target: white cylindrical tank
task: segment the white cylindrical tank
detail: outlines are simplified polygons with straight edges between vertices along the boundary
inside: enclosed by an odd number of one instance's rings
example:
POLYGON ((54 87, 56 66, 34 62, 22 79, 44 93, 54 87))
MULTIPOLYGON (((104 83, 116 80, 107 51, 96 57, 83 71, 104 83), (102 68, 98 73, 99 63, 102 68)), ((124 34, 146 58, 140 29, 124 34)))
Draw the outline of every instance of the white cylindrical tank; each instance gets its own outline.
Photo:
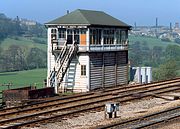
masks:
POLYGON ((141 67, 137 67, 137 73, 138 83, 141 83, 141 67))
POLYGON ((152 67, 147 67, 146 70, 147 82, 148 83, 152 82, 152 67))
POLYGON ((141 68, 139 67, 132 67, 133 70, 136 70, 134 77, 134 80, 132 81, 139 83, 141 83, 141 68))
POLYGON ((141 75, 142 81, 141 82, 142 84, 146 83, 146 67, 141 67, 141 75))

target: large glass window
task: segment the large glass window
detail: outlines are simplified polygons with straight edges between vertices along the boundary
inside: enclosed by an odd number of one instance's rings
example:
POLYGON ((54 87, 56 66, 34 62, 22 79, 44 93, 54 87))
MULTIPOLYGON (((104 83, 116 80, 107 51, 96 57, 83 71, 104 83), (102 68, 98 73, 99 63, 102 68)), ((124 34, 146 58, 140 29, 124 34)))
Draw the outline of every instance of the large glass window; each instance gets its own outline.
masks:
POLYGON ((68 29, 67 32, 67 44, 72 44, 73 40, 72 31, 72 29, 68 29))
POLYGON ((57 33, 56 29, 51 29, 51 39, 56 40, 57 38, 57 33))
POLYGON ((96 45, 101 44, 101 29, 90 29, 90 44, 92 44, 96 45))
POLYGON ((75 29, 74 32, 74 41, 79 44, 79 29, 75 29))
POLYGON ((122 30, 121 33, 121 41, 124 42, 126 41, 127 37, 126 31, 124 30, 122 30))
POLYGON ((121 44, 121 35, 120 30, 116 30, 116 44, 121 44))
POLYGON ((104 40, 104 44, 114 44, 114 30, 113 30, 108 29, 103 31, 104 33, 103 34, 104 40))
POLYGON ((59 34, 59 38, 66 38, 66 29, 62 28, 61 28, 59 29, 58 30, 59 34))

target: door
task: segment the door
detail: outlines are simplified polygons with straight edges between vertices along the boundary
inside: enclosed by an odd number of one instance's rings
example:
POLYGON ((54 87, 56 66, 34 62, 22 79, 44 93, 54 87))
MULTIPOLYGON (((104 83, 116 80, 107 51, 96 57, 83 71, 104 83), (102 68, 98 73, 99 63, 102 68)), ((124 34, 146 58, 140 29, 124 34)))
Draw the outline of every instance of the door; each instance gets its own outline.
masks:
POLYGON ((86 34, 81 34, 80 39, 81 37, 81 40, 80 45, 81 45, 85 46, 86 44, 86 34))

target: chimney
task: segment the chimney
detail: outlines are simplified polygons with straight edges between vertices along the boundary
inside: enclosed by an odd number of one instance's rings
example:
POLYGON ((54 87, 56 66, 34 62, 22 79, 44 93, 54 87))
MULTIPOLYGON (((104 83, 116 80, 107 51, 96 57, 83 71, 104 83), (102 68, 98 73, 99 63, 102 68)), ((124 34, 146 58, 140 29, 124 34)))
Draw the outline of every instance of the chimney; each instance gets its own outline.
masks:
POLYGON ((172 23, 170 21, 170 32, 172 32, 172 23))
POLYGON ((156 29, 158 26, 158 18, 156 16, 156 29))

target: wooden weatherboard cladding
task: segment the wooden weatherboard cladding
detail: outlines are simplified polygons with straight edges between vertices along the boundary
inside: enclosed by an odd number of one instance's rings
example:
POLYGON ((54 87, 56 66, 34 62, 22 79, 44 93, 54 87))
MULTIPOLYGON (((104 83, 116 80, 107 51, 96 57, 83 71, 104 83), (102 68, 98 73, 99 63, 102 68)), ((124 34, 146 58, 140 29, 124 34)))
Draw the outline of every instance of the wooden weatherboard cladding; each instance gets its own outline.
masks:
POLYGON ((116 86, 117 85, 127 84, 128 80, 128 52, 126 51, 119 51, 121 52, 101 53, 90 53, 90 90, 96 89, 104 87, 116 86))

